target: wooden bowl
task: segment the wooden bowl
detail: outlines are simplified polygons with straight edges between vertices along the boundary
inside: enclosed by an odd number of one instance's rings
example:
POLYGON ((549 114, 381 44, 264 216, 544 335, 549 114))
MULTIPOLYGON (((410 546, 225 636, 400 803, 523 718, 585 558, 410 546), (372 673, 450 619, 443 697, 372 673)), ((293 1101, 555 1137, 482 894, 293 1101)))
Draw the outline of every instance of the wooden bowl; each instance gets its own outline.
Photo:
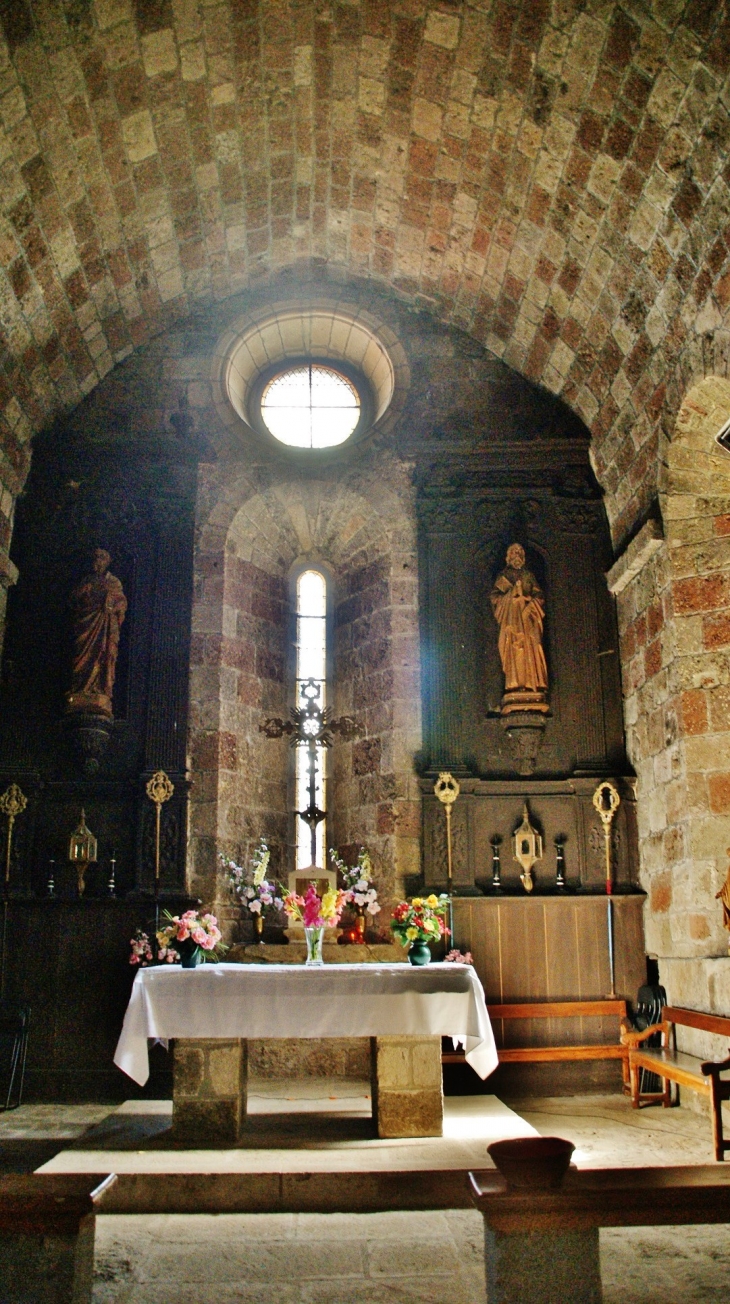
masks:
POLYGON ((554 1189, 560 1187, 570 1166, 571 1158, 575 1148, 573 1143, 563 1138, 534 1136, 502 1140, 493 1143, 486 1148, 488 1153, 510 1187, 541 1189, 554 1189))

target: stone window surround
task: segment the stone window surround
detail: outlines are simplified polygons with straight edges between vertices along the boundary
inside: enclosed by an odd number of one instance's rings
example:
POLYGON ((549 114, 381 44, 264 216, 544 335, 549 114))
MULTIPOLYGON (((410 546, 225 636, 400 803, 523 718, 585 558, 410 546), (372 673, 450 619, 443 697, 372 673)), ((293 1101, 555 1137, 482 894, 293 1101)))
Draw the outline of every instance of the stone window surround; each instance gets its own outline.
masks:
POLYGON ((219 340, 212 358, 211 382, 216 410, 227 427, 241 432, 242 425, 273 444, 258 411, 263 377, 268 378, 282 363, 306 360, 337 363, 351 379, 359 380, 370 416, 346 442, 332 450, 285 450, 295 454, 330 453, 372 433, 390 431, 401 412, 410 383, 410 373, 405 352, 389 324, 354 302, 327 297, 309 298, 275 302, 237 318, 219 340))

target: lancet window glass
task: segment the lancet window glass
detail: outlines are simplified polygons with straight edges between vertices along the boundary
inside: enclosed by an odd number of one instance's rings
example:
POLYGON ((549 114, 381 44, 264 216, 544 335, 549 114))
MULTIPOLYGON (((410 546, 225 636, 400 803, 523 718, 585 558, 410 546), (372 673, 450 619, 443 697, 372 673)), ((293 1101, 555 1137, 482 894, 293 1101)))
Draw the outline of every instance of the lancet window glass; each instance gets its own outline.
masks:
MULTIPOLYGON (((296 692, 297 706, 305 705, 302 690, 307 681, 312 680, 320 687, 319 702, 324 709, 326 705, 327 624, 326 619, 327 592, 325 576, 317 570, 307 569, 298 577, 296 589, 297 634, 296 639, 297 664, 296 671, 296 692)), ((301 745, 296 748, 296 810, 302 812, 310 803, 309 749, 301 745)), ((311 864, 311 838, 309 829, 302 819, 296 818, 297 869, 305 869, 311 864)), ((315 792, 316 805, 325 811, 326 768, 326 750, 318 747, 315 792)), ((316 825, 316 864, 323 868, 326 843, 325 820, 316 825)))

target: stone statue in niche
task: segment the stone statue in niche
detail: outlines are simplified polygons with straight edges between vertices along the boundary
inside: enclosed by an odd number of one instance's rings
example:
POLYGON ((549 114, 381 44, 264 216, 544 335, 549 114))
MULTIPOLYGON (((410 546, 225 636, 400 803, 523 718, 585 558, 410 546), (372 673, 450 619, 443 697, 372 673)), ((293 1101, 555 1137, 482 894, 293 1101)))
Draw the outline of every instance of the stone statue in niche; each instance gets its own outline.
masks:
POLYGON ((498 646, 505 682, 501 711, 503 716, 519 712, 547 713, 549 709, 547 701, 548 677, 543 644, 543 631, 545 611, 543 593, 534 576, 525 566, 525 551, 519 543, 512 543, 506 552, 506 566, 496 578, 491 593, 491 604, 499 629, 498 646))
POLYGON ((111 556, 105 549, 97 548, 93 555, 93 570, 73 590, 69 599, 72 647, 71 686, 65 697, 65 713, 112 717, 112 699, 121 627, 127 610, 127 601, 120 580, 110 572, 111 556))

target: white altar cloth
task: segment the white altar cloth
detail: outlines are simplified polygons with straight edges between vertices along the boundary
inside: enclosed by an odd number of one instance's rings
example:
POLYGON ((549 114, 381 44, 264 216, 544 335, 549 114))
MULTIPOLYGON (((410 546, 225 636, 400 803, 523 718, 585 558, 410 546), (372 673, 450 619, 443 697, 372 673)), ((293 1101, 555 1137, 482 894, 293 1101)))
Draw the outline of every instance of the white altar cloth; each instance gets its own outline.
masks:
POLYGON ((466 1060, 483 1079, 497 1069, 498 1057, 480 980, 472 966, 441 963, 418 967, 401 963, 325 965, 321 967, 219 963, 186 970, 178 966, 154 966, 137 972, 113 1062, 141 1086, 149 1077, 147 1039, 196 1038, 327 1038, 397 1035, 449 1035, 465 1046, 466 1060))

